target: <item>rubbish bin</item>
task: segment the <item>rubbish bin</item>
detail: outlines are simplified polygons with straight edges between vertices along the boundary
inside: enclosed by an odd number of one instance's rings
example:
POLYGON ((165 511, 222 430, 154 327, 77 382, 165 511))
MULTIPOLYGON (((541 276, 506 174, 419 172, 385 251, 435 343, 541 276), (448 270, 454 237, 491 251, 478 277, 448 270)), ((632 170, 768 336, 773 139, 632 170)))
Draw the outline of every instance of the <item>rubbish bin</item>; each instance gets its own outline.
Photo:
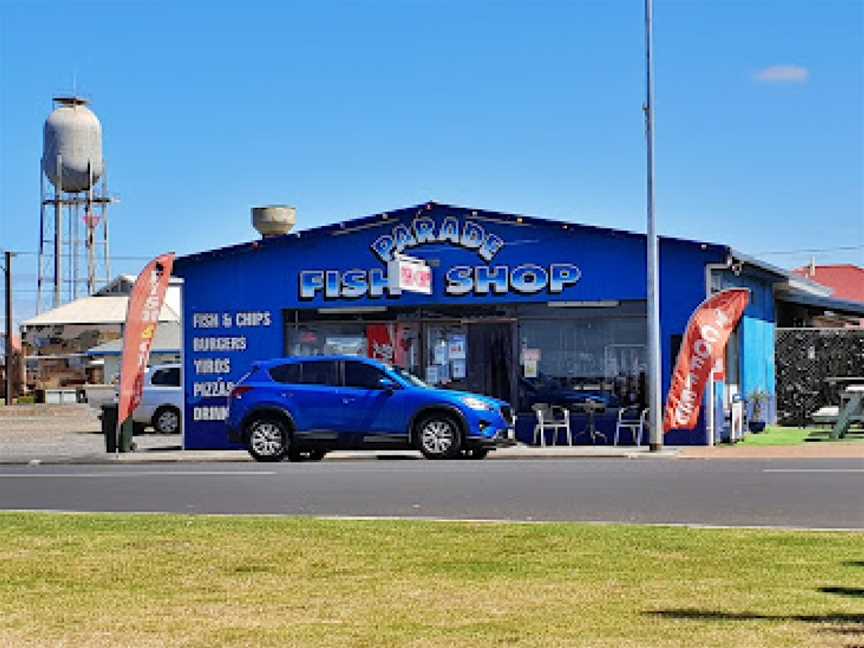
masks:
MULTIPOLYGON (((118 406, 116 403, 102 404, 101 425, 102 431, 105 441, 106 453, 113 453, 118 450, 117 441, 117 428, 118 406)), ((133 441, 133 425, 131 420, 127 420, 125 424, 121 427, 119 437, 119 452, 132 452, 135 448, 133 441)))
POLYGON ((116 450, 116 434, 118 406, 115 402, 111 404, 103 404, 101 407, 101 427, 105 442, 106 453, 114 453, 116 450))

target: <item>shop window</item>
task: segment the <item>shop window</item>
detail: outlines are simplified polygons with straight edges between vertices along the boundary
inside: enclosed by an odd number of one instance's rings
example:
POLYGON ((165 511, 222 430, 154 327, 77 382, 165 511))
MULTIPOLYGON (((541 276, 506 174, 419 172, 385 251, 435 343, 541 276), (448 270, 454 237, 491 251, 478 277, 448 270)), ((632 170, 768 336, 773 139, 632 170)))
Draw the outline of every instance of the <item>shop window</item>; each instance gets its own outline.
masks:
POLYGON ((418 323, 396 322, 317 322, 313 321, 295 325, 286 325, 286 354, 290 356, 349 355, 374 358, 389 365, 399 366, 413 372, 420 372, 420 327, 418 323))
POLYGON ((288 384, 301 384, 301 365, 298 363, 293 363, 291 364, 286 364, 271 368, 269 372, 272 379, 278 382, 288 384))
POLYGON ((356 355, 367 356, 367 344, 365 332, 366 325, 350 323, 343 324, 325 323, 313 323, 289 329, 287 337, 289 355, 296 356, 337 355, 356 355))
POLYGON ((400 323, 371 323, 367 325, 366 332, 368 343, 368 357, 378 360, 389 365, 401 367, 410 371, 418 371, 420 356, 419 344, 420 340, 420 324, 400 323))
POLYGON ((338 365, 337 361, 309 361, 302 363, 301 384, 306 384, 339 386, 338 365))
POLYGON ((645 318, 636 317, 614 317, 612 312, 607 317, 577 318, 566 320, 527 319, 520 321, 520 352, 519 407, 525 412, 534 403, 543 402, 565 406, 576 406, 587 400, 598 400, 610 408, 628 405, 645 406, 645 375, 647 367, 646 339, 647 335, 645 318))
POLYGON ((384 377, 384 373, 378 368, 359 362, 349 361, 345 363, 345 386, 363 389, 381 389, 380 380, 384 377))

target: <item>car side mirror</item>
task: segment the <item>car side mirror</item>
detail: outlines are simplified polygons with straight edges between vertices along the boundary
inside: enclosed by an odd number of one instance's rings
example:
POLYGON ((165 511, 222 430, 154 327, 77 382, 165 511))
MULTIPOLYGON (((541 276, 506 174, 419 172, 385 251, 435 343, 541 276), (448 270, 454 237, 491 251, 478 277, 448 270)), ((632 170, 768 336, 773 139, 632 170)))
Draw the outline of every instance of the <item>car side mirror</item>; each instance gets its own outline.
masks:
POLYGON ((378 384, 379 388, 383 390, 391 393, 399 388, 398 384, 390 378, 386 377, 379 378, 378 384))

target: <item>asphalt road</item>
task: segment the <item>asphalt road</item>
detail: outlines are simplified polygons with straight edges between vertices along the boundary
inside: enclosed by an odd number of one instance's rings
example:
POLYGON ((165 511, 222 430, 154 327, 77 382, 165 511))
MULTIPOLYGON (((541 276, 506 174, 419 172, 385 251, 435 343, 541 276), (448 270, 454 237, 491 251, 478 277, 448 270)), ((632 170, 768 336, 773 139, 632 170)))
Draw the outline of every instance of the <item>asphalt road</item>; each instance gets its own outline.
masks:
POLYGON ((546 520, 864 529, 864 462, 852 460, 717 461, 713 460, 543 460, 429 462, 416 460, 352 461, 294 464, 209 463, 199 464, 0 466, 0 509, 82 511, 271 514, 326 516, 392 516, 470 519, 546 520))

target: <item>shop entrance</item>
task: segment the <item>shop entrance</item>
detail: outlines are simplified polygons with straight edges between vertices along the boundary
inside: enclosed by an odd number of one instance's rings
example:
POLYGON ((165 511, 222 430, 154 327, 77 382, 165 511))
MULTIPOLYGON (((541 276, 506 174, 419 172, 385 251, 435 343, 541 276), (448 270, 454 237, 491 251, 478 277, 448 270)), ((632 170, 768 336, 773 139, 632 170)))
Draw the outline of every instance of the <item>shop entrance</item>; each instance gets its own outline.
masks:
POLYGON ((468 390, 474 392, 488 395, 507 402, 515 402, 514 367, 515 321, 502 321, 500 322, 473 322, 468 324, 468 347, 471 351, 468 356, 468 390))
POLYGON ((482 308, 473 309, 472 318, 465 318, 464 308, 420 311, 389 310, 386 316, 379 313, 336 314, 331 318, 320 312, 296 311, 286 313, 285 353, 290 356, 332 354, 349 354, 375 358, 401 367, 420 377, 432 386, 484 394, 512 404, 517 401, 516 319, 500 312, 481 313, 482 308))

